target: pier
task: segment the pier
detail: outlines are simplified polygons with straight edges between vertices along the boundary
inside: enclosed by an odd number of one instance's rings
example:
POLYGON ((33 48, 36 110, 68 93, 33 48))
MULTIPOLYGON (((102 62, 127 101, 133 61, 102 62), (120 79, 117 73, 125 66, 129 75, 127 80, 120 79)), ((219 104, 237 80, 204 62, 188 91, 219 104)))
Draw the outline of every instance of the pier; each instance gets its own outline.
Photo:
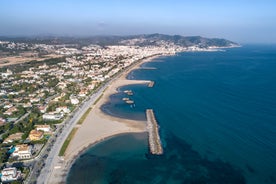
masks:
POLYGON ((147 125, 149 136, 149 146, 151 154, 158 155, 159 155, 163 154, 163 150, 159 134, 159 128, 158 124, 154 115, 154 113, 152 109, 147 109, 146 112, 147 121, 147 125))

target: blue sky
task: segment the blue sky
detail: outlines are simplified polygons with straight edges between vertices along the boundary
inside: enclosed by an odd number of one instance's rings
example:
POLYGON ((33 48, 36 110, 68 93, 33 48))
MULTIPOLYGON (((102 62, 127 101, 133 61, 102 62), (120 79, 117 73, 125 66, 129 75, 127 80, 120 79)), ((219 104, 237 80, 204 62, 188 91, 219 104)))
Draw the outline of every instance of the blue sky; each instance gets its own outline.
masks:
POLYGON ((79 36, 100 35, 125 35, 149 33, 179 34, 184 36, 193 35, 199 35, 207 37, 219 37, 225 38, 242 43, 276 43, 276 0, 187 0, 127 0, 42 0, 0 0, 0 35, 52 35, 79 36))

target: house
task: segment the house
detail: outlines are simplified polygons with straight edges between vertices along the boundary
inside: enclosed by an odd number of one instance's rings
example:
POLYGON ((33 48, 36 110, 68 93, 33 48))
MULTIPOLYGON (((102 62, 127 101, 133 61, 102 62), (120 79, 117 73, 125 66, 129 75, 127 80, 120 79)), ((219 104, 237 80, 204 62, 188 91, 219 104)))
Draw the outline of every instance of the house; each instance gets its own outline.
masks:
POLYGON ((61 107, 56 108, 56 112, 59 113, 61 112, 66 113, 70 113, 71 112, 70 109, 69 110, 67 106, 63 106, 61 107))
POLYGON ((79 93, 78 96, 81 97, 85 97, 87 95, 88 91, 86 89, 82 89, 79 93))
POLYGON ((95 84, 91 84, 87 87, 91 90, 93 90, 95 88, 95 84))
POLYGON ((75 105, 79 104, 79 100, 75 97, 70 97, 70 100, 73 105, 75 105))
POLYGON ((29 134, 29 139, 32 141, 34 141, 42 139, 44 134, 42 131, 36 130, 32 130, 29 134))
POLYGON ((32 103, 36 103, 40 101, 40 98, 31 98, 30 101, 32 103))
POLYGON ((37 131, 50 132, 51 132, 51 129, 50 125, 35 125, 37 131))
POLYGON ((3 142, 4 143, 10 143, 17 140, 21 140, 22 138, 23 133, 21 132, 17 132, 19 133, 12 134, 7 137, 3 142))
POLYGON ((18 98, 14 98, 13 101, 17 103, 20 103, 21 102, 23 98, 19 97, 18 98))
POLYGON ((0 117, 0 126, 4 125, 6 122, 6 120, 4 118, 0 117))
POLYGON ((45 113, 48 107, 49 106, 45 105, 43 106, 39 106, 38 108, 41 113, 45 113))
POLYGON ((63 118, 63 115, 61 114, 53 114, 47 113, 49 114, 43 114, 43 116, 42 116, 44 120, 59 120, 63 118))
POLYGON ((7 104, 2 108, 7 109, 8 109, 14 106, 12 105, 14 104, 8 103, 10 104, 7 104))
POLYGON ((30 103, 25 103, 24 102, 23 107, 26 108, 32 107, 32 104, 30 103))
POLYGON ((60 82, 56 85, 61 89, 63 89, 67 87, 67 83, 65 82, 60 82))
POLYGON ((15 107, 12 107, 10 108, 6 111, 2 114, 8 115, 11 115, 15 112, 19 110, 15 107))
POLYGON ((6 73, 1 73, 2 77, 4 78, 8 78, 9 76, 13 75, 13 72, 11 70, 7 69, 6 73))
MULTIPOLYGON (((60 99, 66 95, 65 93, 61 93, 61 94, 53 99, 54 102, 58 102, 60 99)), ((54 90, 54 92, 55 92, 55 91, 54 90)))
POLYGON ((31 146, 30 146, 26 144, 20 144, 15 146, 15 151, 13 152, 11 156, 14 157, 18 157, 20 159, 30 159, 32 155, 32 150, 31 146))
POLYGON ((10 182, 15 181, 21 179, 21 171, 16 171, 18 170, 14 167, 9 167, 11 168, 6 168, 1 171, 1 181, 4 182, 10 182))

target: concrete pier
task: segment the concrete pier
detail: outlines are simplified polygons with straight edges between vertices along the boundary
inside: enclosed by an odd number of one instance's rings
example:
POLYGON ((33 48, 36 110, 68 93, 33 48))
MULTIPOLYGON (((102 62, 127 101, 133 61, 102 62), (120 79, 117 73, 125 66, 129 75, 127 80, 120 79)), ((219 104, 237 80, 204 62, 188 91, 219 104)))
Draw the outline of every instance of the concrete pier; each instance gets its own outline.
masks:
POLYGON ((163 154, 163 150, 159 134, 159 127, 154 115, 154 113, 152 109, 147 109, 146 112, 147 121, 147 125, 149 136, 149 146, 151 154, 158 155, 159 155, 163 154))

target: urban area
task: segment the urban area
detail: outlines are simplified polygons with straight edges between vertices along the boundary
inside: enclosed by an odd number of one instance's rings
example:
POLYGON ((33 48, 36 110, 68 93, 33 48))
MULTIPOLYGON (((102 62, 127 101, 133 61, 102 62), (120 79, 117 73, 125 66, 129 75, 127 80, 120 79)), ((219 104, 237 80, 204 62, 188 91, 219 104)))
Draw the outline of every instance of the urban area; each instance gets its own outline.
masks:
POLYGON ((89 96, 96 92, 101 86, 125 69, 135 63, 141 60, 152 56, 161 55, 169 55, 188 50, 200 50, 200 48, 195 46, 189 47, 182 47, 163 41, 157 44, 150 46, 136 46, 132 44, 140 41, 136 39, 124 41, 124 45, 101 46, 97 45, 91 45, 81 46, 77 44, 49 44, 21 43, 9 41, 0 41, 0 83, 1 85, 0 92, 0 175, 2 183, 23 183, 31 179, 30 177, 37 178, 41 170, 45 164, 44 162, 56 139, 60 135, 69 119, 73 117, 75 112, 89 96))

